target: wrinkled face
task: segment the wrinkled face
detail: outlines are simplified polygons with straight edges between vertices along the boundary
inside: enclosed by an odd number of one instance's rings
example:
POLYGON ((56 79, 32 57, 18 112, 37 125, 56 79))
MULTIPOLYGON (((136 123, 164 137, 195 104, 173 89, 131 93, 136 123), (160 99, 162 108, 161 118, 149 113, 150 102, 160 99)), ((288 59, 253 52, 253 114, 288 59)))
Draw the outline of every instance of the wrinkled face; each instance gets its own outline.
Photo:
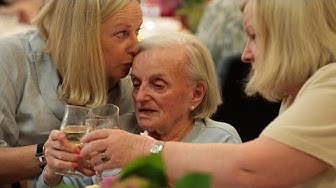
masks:
POLYGON ((188 66, 185 54, 185 49, 179 48, 173 49, 159 49, 147 50, 139 53, 136 57, 133 64, 131 75, 134 89, 133 92, 133 98, 135 103, 136 115, 137 120, 140 127, 151 132, 155 131, 160 134, 168 133, 179 126, 183 122, 188 121, 189 113, 190 101, 192 97, 193 84, 191 84, 188 78, 188 66))
POLYGON ((247 39, 247 42, 244 51, 242 55, 242 61, 244 62, 253 64, 257 58, 256 58, 258 54, 257 45, 257 41, 256 34, 254 28, 252 24, 253 22, 252 7, 250 3, 248 3, 245 8, 243 14, 244 25, 248 41, 247 39))
POLYGON ((124 77, 128 74, 132 64, 132 62, 139 49, 137 36, 142 22, 142 14, 140 6, 137 1, 131 1, 130 3, 117 12, 109 19, 101 25, 101 43, 108 76, 115 79, 119 79, 124 77))

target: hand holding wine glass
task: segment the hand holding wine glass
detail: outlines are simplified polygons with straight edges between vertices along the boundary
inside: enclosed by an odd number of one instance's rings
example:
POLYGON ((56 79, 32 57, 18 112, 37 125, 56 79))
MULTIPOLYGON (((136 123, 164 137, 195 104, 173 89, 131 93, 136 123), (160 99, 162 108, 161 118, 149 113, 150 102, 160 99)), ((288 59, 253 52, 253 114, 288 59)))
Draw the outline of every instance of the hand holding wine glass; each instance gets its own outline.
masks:
MULTIPOLYGON (((81 145, 80 144, 80 141, 83 136, 91 130, 91 127, 85 123, 90 111, 90 108, 82 107, 83 106, 66 105, 65 112, 64 116, 62 121, 60 130, 64 132, 67 140, 71 143, 77 146, 81 145)), ((64 170, 57 172, 56 173, 56 174, 61 175, 69 175, 82 176, 82 174, 77 171, 73 168, 65 170, 64 170)))
MULTIPOLYGON (((86 121, 86 124, 91 127, 92 127, 93 130, 100 129, 120 129, 119 118, 119 109, 116 105, 110 104, 107 104, 100 106, 92 109, 92 110, 89 117, 86 121)), ((97 152, 92 155, 100 155, 100 157, 101 161, 95 165, 101 164, 107 160, 105 153, 106 152, 102 152, 101 154, 97 152)), ((103 177, 103 172, 96 172, 96 180, 98 184, 100 183, 103 177)), ((119 170, 113 170, 108 172, 104 172, 104 174, 108 173, 109 175, 113 174, 118 173, 121 171, 119 170)))

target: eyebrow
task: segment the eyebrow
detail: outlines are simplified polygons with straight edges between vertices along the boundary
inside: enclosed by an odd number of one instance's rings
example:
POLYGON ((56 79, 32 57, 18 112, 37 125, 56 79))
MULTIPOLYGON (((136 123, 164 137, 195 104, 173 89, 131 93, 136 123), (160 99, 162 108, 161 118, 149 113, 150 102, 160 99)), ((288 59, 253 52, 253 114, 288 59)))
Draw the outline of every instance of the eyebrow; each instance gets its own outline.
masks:
MULTIPOLYGON (((150 76, 150 79, 155 78, 159 78, 166 77, 166 75, 161 73, 156 73, 158 74, 154 74, 150 76)), ((140 78, 138 76, 131 72, 130 75, 131 77, 140 78)))

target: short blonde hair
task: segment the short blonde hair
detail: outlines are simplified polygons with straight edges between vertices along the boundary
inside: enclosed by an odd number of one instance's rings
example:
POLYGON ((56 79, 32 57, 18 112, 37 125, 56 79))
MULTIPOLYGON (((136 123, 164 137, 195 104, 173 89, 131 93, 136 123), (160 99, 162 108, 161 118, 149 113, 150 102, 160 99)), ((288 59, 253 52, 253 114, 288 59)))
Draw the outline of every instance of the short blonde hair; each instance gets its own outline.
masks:
MULTIPOLYGON (((247 94, 252 95, 258 92, 263 96, 271 101, 280 100, 287 96, 290 88, 299 87, 320 68, 328 64, 336 61, 336 1, 332 0, 249 0, 248 3, 251 3, 254 21, 254 25, 258 40, 259 56, 250 75, 246 88, 247 94)), ((246 4, 246 1, 242 7, 243 10, 246 4)))
POLYGON ((54 62, 55 67, 59 72, 63 78, 60 88, 59 97, 70 104, 89 106, 93 107, 107 102, 108 83, 105 68, 105 64, 101 47, 100 34, 101 23, 105 22, 115 13, 133 0, 47 0, 38 15, 33 19, 33 23, 36 24, 39 31, 46 40, 45 52, 50 54, 54 62))
POLYGON ((193 35, 182 33, 174 32, 170 33, 157 34, 151 37, 147 38, 140 42, 140 52, 153 49, 164 48, 170 48, 175 49, 177 45, 186 48, 188 63, 190 72, 190 81, 196 83, 202 81, 206 84, 206 92, 204 97, 202 101, 198 107, 193 111, 192 116, 196 119, 203 119, 209 117, 216 112, 218 105, 221 104, 221 93, 219 87, 218 81, 213 60, 209 51, 205 45, 193 35))

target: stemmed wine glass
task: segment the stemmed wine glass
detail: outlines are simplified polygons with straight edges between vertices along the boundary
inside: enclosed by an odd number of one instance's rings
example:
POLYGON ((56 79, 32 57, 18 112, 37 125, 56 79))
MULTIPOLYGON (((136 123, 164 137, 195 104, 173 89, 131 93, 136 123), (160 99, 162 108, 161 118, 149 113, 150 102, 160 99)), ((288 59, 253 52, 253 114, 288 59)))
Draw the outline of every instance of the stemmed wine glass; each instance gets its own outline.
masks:
MULTIPOLYGON (((92 109, 90 113, 89 118, 86 120, 86 124, 94 130, 101 129, 120 129, 119 116, 119 107, 113 104, 105 104, 103 105, 102 105, 92 109)), ((105 171, 101 173, 96 172, 96 180, 98 184, 102 181, 103 177, 103 174, 107 174, 112 175, 120 172, 120 170, 116 169, 114 169, 110 171, 105 171)))
MULTIPOLYGON (((85 122, 88 117, 90 110, 90 108, 80 106, 70 105, 66 105, 65 110, 64 116, 61 125, 60 130, 64 132, 66 136, 66 139, 77 146, 80 144, 80 141, 83 136, 91 130, 91 127, 85 123, 85 122)), ((77 171, 74 168, 65 170, 57 172, 55 174, 64 175, 82 176, 82 174, 77 171)))

